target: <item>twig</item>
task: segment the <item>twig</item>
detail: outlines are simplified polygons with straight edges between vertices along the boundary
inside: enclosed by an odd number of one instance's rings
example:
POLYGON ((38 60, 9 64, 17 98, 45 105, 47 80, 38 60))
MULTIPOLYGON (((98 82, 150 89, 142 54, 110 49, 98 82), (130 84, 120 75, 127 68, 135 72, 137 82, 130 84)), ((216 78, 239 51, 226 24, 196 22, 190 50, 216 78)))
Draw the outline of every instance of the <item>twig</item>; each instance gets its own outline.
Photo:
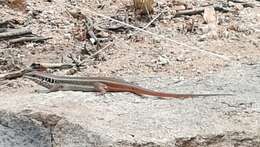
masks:
POLYGON ((216 12, 217 11, 225 13, 230 12, 234 12, 232 10, 219 6, 213 6, 216 12))
POLYGON ((255 8, 253 7, 258 6, 252 3, 250 3, 240 0, 228 0, 234 3, 240 3, 240 4, 244 6, 242 7, 248 7, 255 8))
POLYGON ((86 62, 85 61, 81 61, 80 57, 79 55, 77 59, 74 58, 72 54, 70 54, 66 56, 71 59, 73 64, 75 65, 78 70, 79 70, 79 67, 82 66, 84 66, 82 65, 86 62))
POLYGON ((144 29, 148 28, 154 21, 160 17, 162 13, 160 13, 157 15, 145 26, 142 28, 144 29))
MULTIPOLYGON (((130 29, 134 29, 132 28, 130 28, 124 25, 118 25, 114 26, 110 26, 102 29, 110 30, 108 31, 121 32, 126 32, 130 30, 130 29)), ((129 17, 127 12, 125 10, 125 18, 124 19, 126 23, 129 23, 129 17)))
POLYGON ((227 0, 235 3, 246 3, 244 1, 238 0, 227 0))
POLYGON ((31 34, 32 32, 30 30, 26 29, 16 29, 6 32, 0 33, 0 39, 5 38, 11 37, 18 36, 26 34, 31 34))
POLYGON ((9 83, 5 81, 0 81, 0 87, 3 86, 7 85, 9 83))
POLYGON ((204 12, 204 8, 198 8, 196 9, 187 10, 177 11, 174 16, 174 17, 178 17, 184 15, 193 15, 200 14, 204 12))
MULTIPOLYGON (((179 17, 183 15, 193 15, 200 14, 204 12, 205 7, 200 7, 202 8, 199 8, 188 10, 177 11, 175 15, 175 17, 179 17)), ((229 12, 231 10, 228 10, 222 7, 218 6, 214 6, 214 9, 217 11, 225 12, 229 12)))
POLYGON ((100 45, 99 41, 94 32, 94 29, 92 20, 90 18, 86 17, 85 23, 86 27, 86 30, 90 37, 90 40, 93 45, 97 44, 97 46, 101 46, 100 45))
POLYGON ((5 32, 6 32, 7 29, 5 28, 0 28, 0 33, 5 32))
POLYGON ((113 42, 111 42, 109 43, 101 49, 94 53, 90 56, 89 55, 88 59, 92 58, 103 51, 107 48, 113 44, 113 42))
POLYGON ((247 2, 240 0, 228 0, 234 3, 240 3, 243 7, 247 7, 254 8, 256 6, 258 6, 252 3, 247 2))
POLYGON ((4 74, 0 74, 0 81, 5 80, 9 80, 14 79, 20 77, 21 77, 26 73, 34 71, 46 71, 46 68, 40 64, 32 63, 30 66, 25 68, 18 71, 16 71, 4 74))
POLYGON ((15 39, 10 40, 9 43, 12 44, 16 43, 29 42, 29 41, 34 42, 42 42, 46 40, 53 38, 51 37, 40 37, 36 36, 34 37, 22 37, 15 39))
POLYGON ((4 20, 6 21, 1 21, 0 24, 1 27, 8 27, 6 26, 11 25, 13 28, 13 24, 10 22, 14 20, 4 20))
POLYGON ((180 42, 177 41, 167 37, 163 35, 157 34, 143 29, 138 27, 136 27, 127 23, 120 21, 104 15, 90 10, 88 9, 84 9, 81 11, 85 11, 86 13, 90 13, 90 14, 99 16, 110 20, 127 26, 140 31, 146 33, 166 40, 174 43, 180 45, 184 46, 192 50, 195 50, 201 52, 205 54, 211 55, 216 57, 221 58, 228 61, 232 61, 227 57, 226 56, 211 52, 212 51, 208 51, 195 46, 190 46, 184 43, 180 42))
POLYGON ((113 38, 98 38, 99 42, 101 43, 111 41, 113 41, 113 38))
POLYGON ((69 69, 73 67, 74 65, 75 64, 63 63, 36 63, 39 64, 46 68, 53 69, 69 69))
POLYGON ((126 32, 124 31, 129 30, 129 27, 128 27, 121 25, 120 26, 116 26, 108 27, 104 28, 104 29, 115 32, 126 32))
MULTIPOLYGON (((157 19, 161 16, 162 12, 160 13, 153 18, 147 25, 142 28, 143 29, 145 30, 147 28, 157 19)), ((135 32, 129 35, 130 36, 132 36, 140 32, 141 31, 136 31, 138 32, 135 32)))
POLYGON ((0 77, 0 81, 3 80, 9 80, 18 78, 23 76, 23 74, 24 74, 33 70, 34 69, 29 68, 25 68, 27 69, 24 69, 17 71, 4 74, 1 74, 0 77))

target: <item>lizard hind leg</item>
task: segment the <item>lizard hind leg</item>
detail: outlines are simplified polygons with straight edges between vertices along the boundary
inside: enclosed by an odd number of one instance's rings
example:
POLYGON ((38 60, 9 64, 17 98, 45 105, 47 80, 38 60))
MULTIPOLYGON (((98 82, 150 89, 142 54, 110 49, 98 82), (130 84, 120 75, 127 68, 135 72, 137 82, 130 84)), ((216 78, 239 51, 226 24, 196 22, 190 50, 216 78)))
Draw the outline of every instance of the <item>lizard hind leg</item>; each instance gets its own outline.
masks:
POLYGON ((49 88, 50 89, 40 90, 35 90, 36 93, 46 93, 55 92, 61 90, 62 86, 60 85, 55 85, 49 88))
POLYGON ((146 98, 147 97, 143 94, 142 94, 135 92, 131 92, 138 96, 142 98, 146 98))
POLYGON ((94 83, 94 84, 96 91, 101 92, 97 95, 104 95, 107 91, 107 85, 102 83, 96 82, 98 83, 94 83))

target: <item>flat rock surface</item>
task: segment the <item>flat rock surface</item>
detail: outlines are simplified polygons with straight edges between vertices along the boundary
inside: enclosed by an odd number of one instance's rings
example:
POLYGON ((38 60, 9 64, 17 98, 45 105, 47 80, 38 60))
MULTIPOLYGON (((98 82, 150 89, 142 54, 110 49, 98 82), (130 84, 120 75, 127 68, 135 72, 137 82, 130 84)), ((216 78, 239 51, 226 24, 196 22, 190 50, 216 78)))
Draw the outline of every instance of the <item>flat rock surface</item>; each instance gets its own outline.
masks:
MULTIPOLYGON (((54 145, 59 146, 166 146, 253 146, 260 146, 260 79, 260 64, 254 65, 244 65, 227 67, 221 72, 206 76, 201 80, 193 80, 172 84, 176 81, 172 78, 167 77, 159 78, 148 78, 139 85, 149 88, 156 89, 163 91, 175 91, 179 93, 234 93, 235 96, 202 97, 190 99, 182 100, 175 99, 171 100, 163 100, 152 97, 141 98, 132 94, 126 93, 114 93, 103 96, 98 96, 94 93, 90 93, 62 91, 46 94, 32 93, 33 89, 29 92, 21 90, 17 93, 10 94, 0 93, 0 146, 50 146, 54 145)), ((136 76, 128 79, 138 79, 136 76)))

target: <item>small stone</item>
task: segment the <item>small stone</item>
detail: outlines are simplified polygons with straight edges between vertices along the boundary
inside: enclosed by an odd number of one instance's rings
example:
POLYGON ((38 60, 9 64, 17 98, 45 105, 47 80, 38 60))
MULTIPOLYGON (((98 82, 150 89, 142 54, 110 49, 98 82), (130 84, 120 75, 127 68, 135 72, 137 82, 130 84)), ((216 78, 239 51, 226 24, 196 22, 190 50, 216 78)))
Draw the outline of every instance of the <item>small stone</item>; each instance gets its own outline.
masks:
POLYGON ((176 60, 176 61, 183 62, 185 61, 185 57, 182 55, 181 55, 177 57, 176 60))
POLYGON ((204 19, 207 24, 216 24, 217 22, 217 18, 214 7, 210 6, 212 7, 206 7, 204 11, 203 16, 204 19))
POLYGON ((71 39, 71 34, 70 33, 66 33, 65 35, 64 33, 64 39, 71 39))
POLYGON ((210 30, 209 26, 207 25, 203 25, 205 26, 200 26, 199 29, 203 35, 204 34, 205 34, 209 32, 210 30))
POLYGON ((234 5, 235 10, 239 11, 243 9, 244 8, 242 4, 237 3, 235 4, 234 5))
POLYGON ((198 41, 205 41, 207 37, 207 35, 201 35, 198 39, 198 41))

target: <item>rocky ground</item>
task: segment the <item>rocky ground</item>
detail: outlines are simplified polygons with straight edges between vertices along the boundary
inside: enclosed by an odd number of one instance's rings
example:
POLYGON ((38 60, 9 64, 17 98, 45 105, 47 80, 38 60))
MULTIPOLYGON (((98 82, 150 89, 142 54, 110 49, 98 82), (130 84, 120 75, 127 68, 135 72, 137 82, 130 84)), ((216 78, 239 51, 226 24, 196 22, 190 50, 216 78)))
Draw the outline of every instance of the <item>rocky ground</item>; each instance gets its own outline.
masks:
POLYGON ((58 92, 46 94, 41 94, 32 92, 15 92, 12 94, 7 94, 1 93, 0 112, 1 146, 49 146, 53 145, 58 146, 160 146, 176 146, 180 147, 195 146, 228 146, 255 147, 260 145, 260 101, 259 97, 260 93, 260 64, 250 66, 246 65, 235 67, 227 67, 225 71, 215 74, 207 75, 205 79, 201 80, 194 80, 181 82, 172 87, 169 85, 176 79, 170 78, 147 78, 141 85, 150 85, 159 81, 163 84, 151 88, 169 91, 204 93, 212 92, 217 93, 234 93, 234 96, 218 97, 197 98, 182 100, 163 100, 151 97, 141 98, 132 94, 121 93, 98 96, 92 93, 72 92, 58 92))
MULTIPOLYGON (((67 57, 70 53, 75 57, 80 57, 80 62, 85 61, 80 70, 74 74, 78 76, 110 76, 123 78, 148 88, 179 93, 232 93, 236 96, 198 98, 183 100, 174 100, 166 101, 151 97, 143 98, 126 93, 108 94, 104 96, 97 96, 93 93, 71 92, 58 92, 46 94, 33 93, 33 90, 42 88, 31 81, 21 78, 0 81, 0 146, 176 146, 180 147, 201 146, 260 146, 260 75, 260 3, 255 0, 249 0, 244 3, 206 0, 198 1, 183 0, 181 4, 176 5, 176 1, 156 0, 155 13, 150 15, 152 19, 160 15, 146 30, 155 34, 150 34, 129 28, 93 13, 99 13, 130 24, 137 27, 144 27, 152 20, 147 17, 140 18, 134 15, 131 5, 133 1, 126 1, 108 0, 104 1, 92 0, 77 1, 65 0, 28 0, 20 5, 16 4, 20 0, 8 2, 0 0, 0 22, 11 20, 8 29, 17 28, 26 28, 32 30, 33 34, 52 38, 42 42, 30 42, 13 44, 7 39, 0 39, 0 74, 4 74, 21 69, 33 63, 74 63, 67 57), (195 8, 199 8, 206 5, 221 6, 229 11, 216 11, 217 18, 216 23, 213 27, 205 21, 205 14, 186 16, 174 17, 176 10, 195 8), (95 35, 109 40, 100 43, 100 47, 91 44, 88 37, 84 35, 84 27, 81 20, 72 15, 79 11, 93 21, 95 35)), ((51 70, 55 74, 68 74, 68 70, 51 70)))

